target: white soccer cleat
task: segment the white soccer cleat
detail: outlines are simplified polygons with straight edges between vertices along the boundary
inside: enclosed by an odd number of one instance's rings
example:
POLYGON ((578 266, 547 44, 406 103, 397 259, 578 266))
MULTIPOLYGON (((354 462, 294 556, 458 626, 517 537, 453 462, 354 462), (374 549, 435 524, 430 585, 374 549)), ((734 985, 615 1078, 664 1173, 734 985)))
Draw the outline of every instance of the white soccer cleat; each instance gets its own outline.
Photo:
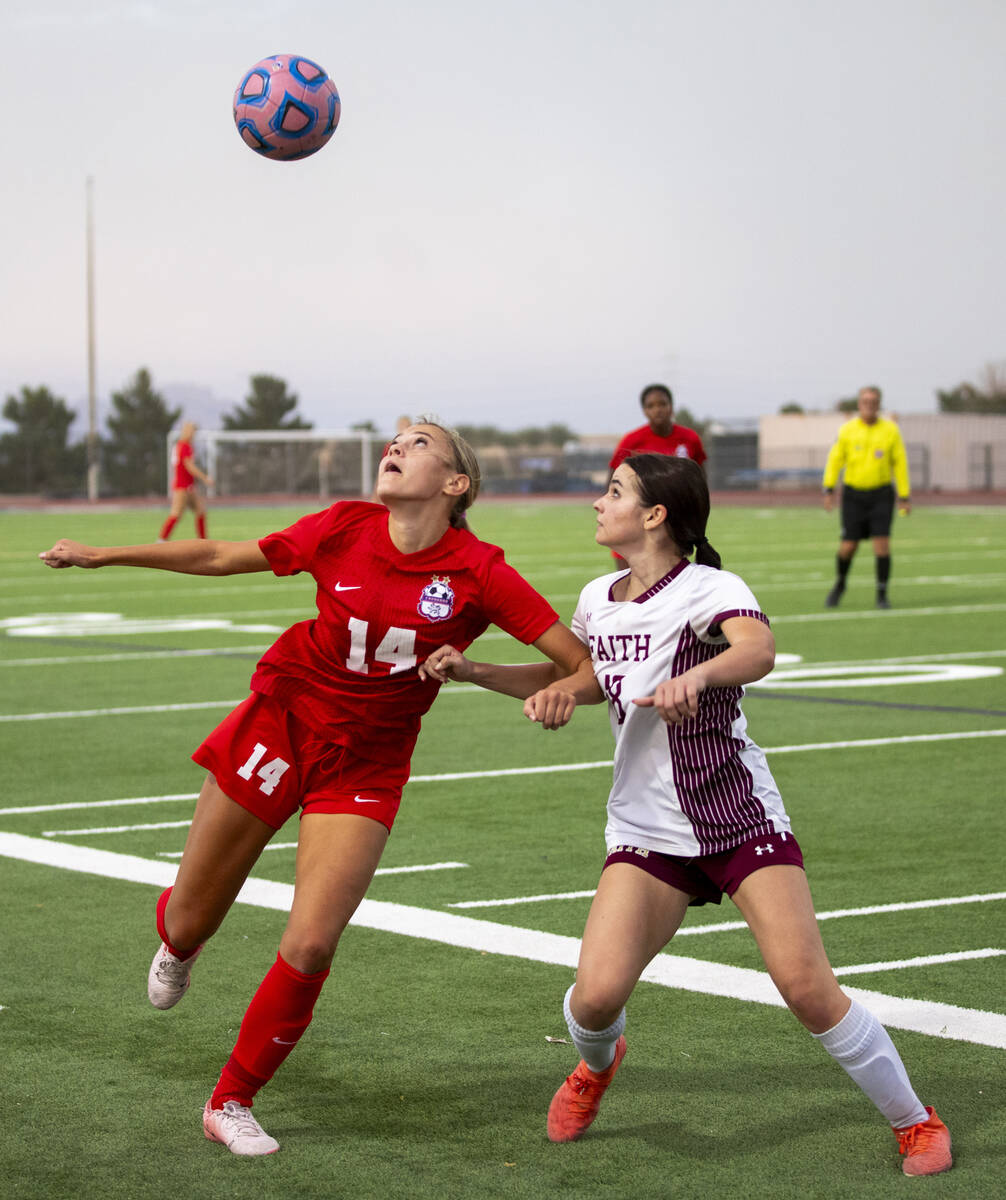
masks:
POLYGON ((245 1156, 269 1155, 279 1150, 279 1143, 263 1130, 249 1109, 234 1101, 226 1101, 220 1110, 212 1109, 208 1100, 203 1115, 203 1127, 206 1138, 224 1145, 234 1154, 245 1156))
POLYGON ((148 997, 154 1007, 163 1010, 173 1007, 182 997, 190 985, 190 975, 192 967, 202 950, 202 945, 190 956, 183 961, 170 952, 165 944, 161 944, 153 959, 148 975, 148 997))

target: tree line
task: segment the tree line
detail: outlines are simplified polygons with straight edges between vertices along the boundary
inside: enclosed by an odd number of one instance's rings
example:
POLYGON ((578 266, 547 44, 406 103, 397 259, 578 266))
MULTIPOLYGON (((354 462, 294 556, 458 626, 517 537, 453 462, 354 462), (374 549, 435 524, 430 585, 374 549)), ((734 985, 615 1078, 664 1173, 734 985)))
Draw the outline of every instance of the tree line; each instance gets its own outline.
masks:
MULTIPOLYGON (((1006 414, 1006 362, 989 363, 984 368, 980 383, 962 382, 952 389, 936 390, 938 411, 942 413, 1006 414)), ((835 402, 834 409, 842 413, 855 413, 858 406, 857 396, 843 397, 835 402)), ((807 411, 798 402, 792 401, 780 406, 779 414, 802 414, 807 411)))
MULTIPOLYGON (((18 395, 7 395, 2 415, 15 429, 0 435, 0 492, 37 494, 61 497, 83 495, 86 489, 87 437, 71 443, 69 432, 77 414, 45 386, 23 386, 18 395)), ((163 494, 167 489, 166 437, 180 420, 183 409, 170 407, 154 385, 149 370, 141 367, 121 391, 112 393, 106 432, 98 435, 100 491, 104 496, 135 496, 163 494)), ((251 375, 246 400, 222 417, 225 430, 308 430, 314 427, 294 412, 300 400, 283 380, 268 374, 251 375)))
MULTIPOLYGON (((0 434, 0 494, 40 494, 55 498, 80 496, 86 493, 88 450, 86 434, 76 441, 70 441, 70 428, 76 418, 75 412, 46 386, 22 387, 19 394, 7 396, 2 412, 14 430, 0 434)), ((105 430, 98 435, 100 495, 107 497, 163 495, 167 488, 166 438, 183 416, 183 409, 169 406, 162 393, 155 388, 150 371, 141 367, 120 391, 113 392, 105 430)), ((309 430, 314 427, 296 412, 299 398, 283 379, 265 373, 250 376, 248 396, 221 419, 224 430, 309 430)), ((458 431, 477 447, 560 447, 578 438, 564 423, 507 432, 491 425, 462 425, 458 431)), ((371 421, 362 421, 351 427, 379 432, 371 421)))

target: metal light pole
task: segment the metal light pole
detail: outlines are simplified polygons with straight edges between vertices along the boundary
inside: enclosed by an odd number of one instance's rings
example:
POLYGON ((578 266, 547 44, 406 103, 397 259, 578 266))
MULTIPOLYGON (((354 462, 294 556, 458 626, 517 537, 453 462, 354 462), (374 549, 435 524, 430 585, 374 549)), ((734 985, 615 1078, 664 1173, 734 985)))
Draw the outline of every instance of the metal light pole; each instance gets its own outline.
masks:
POLYGON ((93 201, 93 179, 87 176, 86 185, 86 287, 87 319, 88 428, 87 443, 87 499, 92 502, 97 501, 99 489, 99 473, 96 390, 95 375, 94 285, 94 244, 93 201))

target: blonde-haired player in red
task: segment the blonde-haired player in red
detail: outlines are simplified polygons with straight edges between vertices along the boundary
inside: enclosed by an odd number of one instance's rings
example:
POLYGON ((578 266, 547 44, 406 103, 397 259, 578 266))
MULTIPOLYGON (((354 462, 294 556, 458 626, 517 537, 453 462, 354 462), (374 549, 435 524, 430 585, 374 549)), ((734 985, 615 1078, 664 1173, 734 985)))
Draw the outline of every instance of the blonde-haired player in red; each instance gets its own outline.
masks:
POLYGON ((261 659, 251 681, 252 693, 192 755, 209 773, 200 794, 175 883, 157 902, 157 925, 162 941, 150 969, 147 992, 156 1008, 173 1007, 188 989, 192 966, 205 941, 217 930, 265 845, 289 817, 301 809, 293 905, 273 964, 247 1009, 236 1044, 204 1111, 204 1134, 241 1155, 270 1154, 279 1148, 250 1112, 256 1092, 269 1080, 307 1028, 342 932, 366 892, 394 822, 422 717, 436 698, 440 685, 419 673, 419 664, 444 641, 466 647, 492 623, 544 654, 555 679, 573 673, 587 652, 550 606, 505 560, 502 551, 458 527, 480 486, 476 455, 457 433, 423 420, 395 436, 379 465, 377 492, 381 504, 346 500, 259 540, 236 542, 191 540, 131 547, 95 548, 64 540, 40 556, 51 567, 145 566, 200 575, 228 575, 270 570, 281 577, 307 570, 317 582, 318 616, 288 629, 261 659))
POLYGON ((952 1167, 950 1132, 934 1112, 920 1103, 892 1040, 873 1013, 841 991, 822 943, 800 850, 764 753, 748 736, 741 706, 744 685, 767 675, 774 663, 774 642, 767 619, 745 581, 721 568, 720 557, 705 538, 710 499, 703 471, 690 459, 642 453, 617 466, 606 494, 596 501, 596 542, 622 555, 628 568, 600 577, 583 588, 571 627, 590 647, 591 659, 567 680, 553 681, 537 664, 517 667, 472 663, 450 645, 435 652, 423 667, 433 678, 466 680, 525 699, 524 714, 551 729, 566 724, 578 703, 607 703, 616 748, 605 835, 607 855, 585 928, 576 977, 564 1000, 564 1016, 581 1060, 554 1095, 547 1117, 547 1136, 556 1143, 576 1140, 589 1128, 626 1051, 625 1006, 646 965, 675 935, 691 905, 733 899, 756 941, 769 974, 793 1014, 871 1100, 894 1128, 906 1175, 932 1175, 952 1167))
POLYGON ((160 531, 159 539, 164 541, 168 539, 186 507, 193 509, 197 535, 200 539, 207 537, 205 498, 196 486, 197 480, 207 487, 212 487, 213 479, 196 465, 192 443, 197 427, 193 421, 186 421, 182 427, 178 439, 172 448, 171 463, 172 474, 171 489, 171 504, 169 514, 160 531))

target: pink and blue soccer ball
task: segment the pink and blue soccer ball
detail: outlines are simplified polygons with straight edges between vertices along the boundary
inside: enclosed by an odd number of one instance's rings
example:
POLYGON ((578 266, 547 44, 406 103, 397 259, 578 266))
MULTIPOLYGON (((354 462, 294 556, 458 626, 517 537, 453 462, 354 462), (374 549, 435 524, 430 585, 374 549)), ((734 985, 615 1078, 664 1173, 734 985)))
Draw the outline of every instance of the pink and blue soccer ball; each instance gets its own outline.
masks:
POLYGON ((324 68, 302 55, 269 55, 245 73, 235 92, 233 103, 234 120, 240 136, 247 146, 266 158, 283 161, 304 158, 317 152, 329 141, 339 122, 341 106, 338 90, 324 68))

